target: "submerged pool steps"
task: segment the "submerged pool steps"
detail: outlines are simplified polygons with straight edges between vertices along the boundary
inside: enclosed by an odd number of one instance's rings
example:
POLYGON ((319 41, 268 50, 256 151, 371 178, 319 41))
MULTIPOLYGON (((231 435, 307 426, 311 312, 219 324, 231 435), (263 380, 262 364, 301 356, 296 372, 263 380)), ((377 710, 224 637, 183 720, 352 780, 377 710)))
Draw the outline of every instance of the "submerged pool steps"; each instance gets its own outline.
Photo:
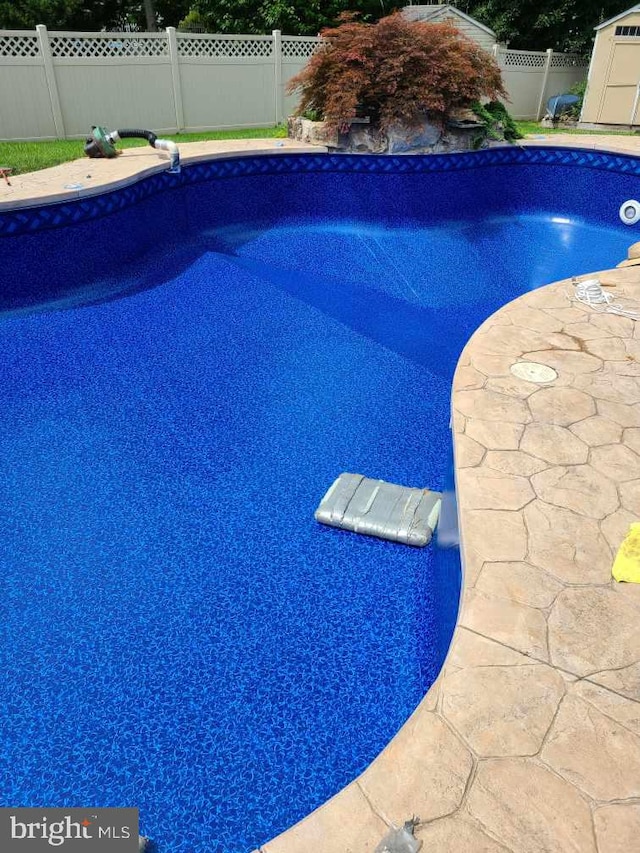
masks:
POLYGON ((438 520, 441 503, 441 494, 427 489, 411 488, 390 483, 377 479, 371 479, 359 474, 343 473, 335 481, 325 495, 315 513, 315 517, 318 522, 334 527, 422 548, 430 542, 438 520))

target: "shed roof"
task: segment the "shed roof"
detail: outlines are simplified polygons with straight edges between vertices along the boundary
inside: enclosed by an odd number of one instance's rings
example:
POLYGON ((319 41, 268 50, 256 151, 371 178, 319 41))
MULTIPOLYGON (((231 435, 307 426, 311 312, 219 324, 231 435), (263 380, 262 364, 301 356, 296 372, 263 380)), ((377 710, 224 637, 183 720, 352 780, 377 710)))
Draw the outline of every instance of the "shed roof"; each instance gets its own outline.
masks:
POLYGON ((599 30, 615 22, 624 18, 628 15, 632 13, 640 11, 640 4, 636 5, 600 24, 593 29, 599 30))
POLYGON ((448 11, 483 30, 493 37, 496 37, 495 32, 482 23, 453 6, 448 4, 430 4, 426 5, 415 5, 405 6, 402 10, 402 14, 410 20, 417 21, 435 21, 448 11))

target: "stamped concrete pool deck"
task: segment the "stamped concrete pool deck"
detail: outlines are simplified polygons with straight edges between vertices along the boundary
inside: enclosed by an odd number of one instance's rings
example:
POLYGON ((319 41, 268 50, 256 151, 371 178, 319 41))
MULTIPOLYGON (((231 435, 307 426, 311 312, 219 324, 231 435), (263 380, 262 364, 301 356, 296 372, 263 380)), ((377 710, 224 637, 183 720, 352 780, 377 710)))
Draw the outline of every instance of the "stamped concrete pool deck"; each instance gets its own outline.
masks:
MULTIPOLYGON (((611 580, 612 561, 630 523, 640 518, 640 322, 595 311, 575 302, 572 281, 563 281, 529 292, 500 309, 475 332, 461 356, 452 388, 452 413, 464 580, 459 620, 445 668, 416 711, 383 752, 363 774, 307 818, 260 848, 261 853, 372 853, 388 831, 415 816, 424 853, 629 853, 640 848, 640 587, 611 580), (528 360, 552 367, 558 378, 539 384, 511 374, 512 364, 528 360)), ((564 144, 640 154, 640 140, 632 137, 552 137, 532 144, 564 144)), ((640 266, 608 273, 611 294, 640 301, 640 266)), ((134 170, 115 179, 122 183, 156 168, 151 149, 132 149, 116 162, 134 170)), ((87 168, 88 161, 60 167, 48 192, 53 195, 87 168)), ((33 178, 40 188, 30 203, 46 199, 44 172, 21 179, 15 201, 23 206, 33 178)), ((197 156, 225 155, 208 143, 196 143, 204 148, 197 156)), ((235 143, 236 155, 261 149, 235 143)), ((0 182, 0 209, 11 204, 0 182)), ((274 140, 266 140, 261 148, 272 153, 274 140)), ((639 233, 629 228, 631 244, 639 233)))

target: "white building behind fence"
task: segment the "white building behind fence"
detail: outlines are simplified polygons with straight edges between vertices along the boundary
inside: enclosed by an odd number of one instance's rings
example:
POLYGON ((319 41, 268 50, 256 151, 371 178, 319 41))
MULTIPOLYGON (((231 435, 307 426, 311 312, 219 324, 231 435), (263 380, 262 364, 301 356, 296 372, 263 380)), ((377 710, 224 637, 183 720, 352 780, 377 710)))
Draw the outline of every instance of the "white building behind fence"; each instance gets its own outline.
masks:
MULTIPOLYGON (((111 128, 144 127, 161 134, 275 125, 285 120, 295 107, 296 98, 285 94, 287 82, 300 71, 321 42, 319 38, 286 36, 276 30, 269 36, 188 34, 169 28, 164 33, 101 33, 50 32, 42 25, 34 31, 0 31, 0 140, 71 138, 84 138, 94 124, 111 128)), ((559 53, 511 51, 493 46, 510 98, 509 109, 516 118, 541 118, 547 98, 565 91, 586 75, 586 66, 575 57, 559 53)))
POLYGON ((485 49, 491 51, 497 40, 495 32, 485 25, 450 4, 430 4, 426 5, 414 4, 402 8, 402 13, 406 20, 429 23, 436 23, 449 22, 454 24, 459 31, 485 49))

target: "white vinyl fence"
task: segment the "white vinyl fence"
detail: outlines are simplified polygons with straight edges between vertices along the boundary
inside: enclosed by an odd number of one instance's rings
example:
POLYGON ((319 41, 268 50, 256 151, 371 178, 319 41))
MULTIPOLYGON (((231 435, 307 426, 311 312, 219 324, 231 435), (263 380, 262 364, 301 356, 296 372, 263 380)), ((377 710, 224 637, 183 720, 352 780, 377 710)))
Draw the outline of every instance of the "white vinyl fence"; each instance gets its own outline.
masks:
POLYGON ((42 25, 34 32, 0 30, 0 139, 39 139, 84 137, 97 124, 114 129, 128 127, 150 128, 159 133, 191 132, 216 129, 268 126, 280 123, 295 106, 295 98, 285 95, 286 82, 302 69, 319 44, 318 38, 283 36, 278 30, 269 36, 183 34, 170 27, 163 33, 91 33, 49 32, 42 25))
MULTIPOLYGON (((270 36, 187 34, 169 27, 165 33, 96 33, 50 32, 42 25, 34 31, 0 31, 0 140, 82 138, 97 124, 114 129, 128 127, 150 128, 159 133, 190 132, 230 128, 268 126, 283 122, 295 106, 296 98, 285 94, 286 84, 304 65, 321 43, 317 37, 292 37, 275 30, 270 36)), ((571 56, 549 52, 536 53, 495 49, 494 53, 501 67, 510 99, 509 108, 516 118, 535 118, 542 114, 545 99, 568 88, 586 75, 586 66, 571 56)))
POLYGON ((572 86, 587 77, 588 65, 583 59, 575 55, 555 52, 551 49, 541 52, 509 50, 495 44, 493 52, 501 70, 504 84, 509 96, 507 107, 514 118, 539 120, 544 116, 547 100, 554 95, 567 93, 572 86))

